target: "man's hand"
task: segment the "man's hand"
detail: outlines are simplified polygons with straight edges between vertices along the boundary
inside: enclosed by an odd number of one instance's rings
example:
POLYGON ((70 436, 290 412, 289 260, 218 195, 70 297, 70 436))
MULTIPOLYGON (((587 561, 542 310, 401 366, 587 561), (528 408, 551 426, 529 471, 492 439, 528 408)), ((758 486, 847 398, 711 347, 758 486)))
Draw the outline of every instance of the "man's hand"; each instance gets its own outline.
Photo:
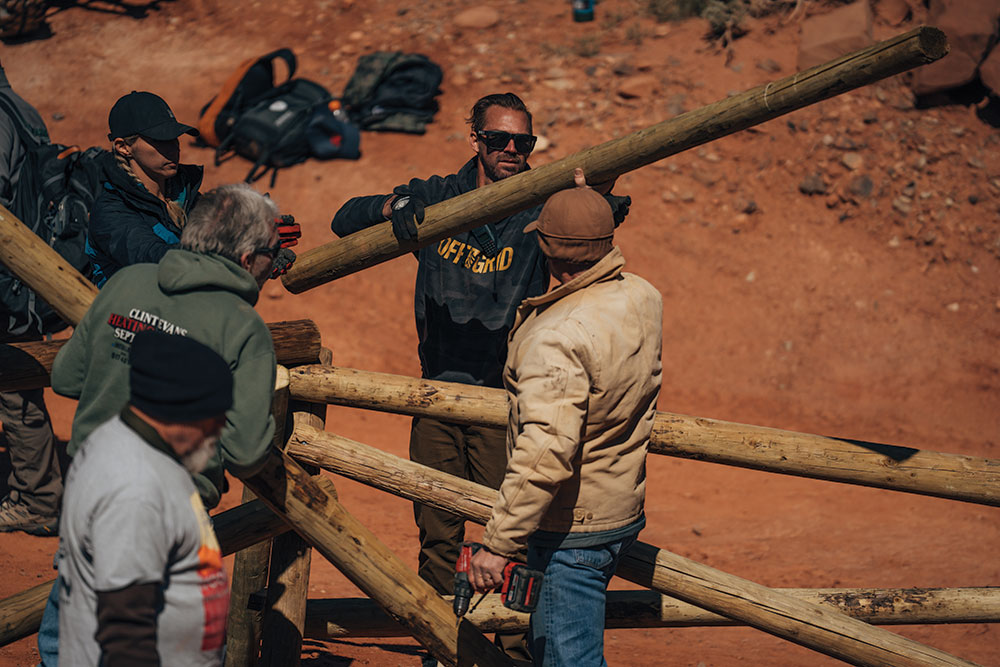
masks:
POLYGON ((290 249, 283 247, 278 252, 273 262, 271 275, 268 277, 271 279, 276 279, 287 272, 291 267, 296 259, 296 254, 290 249))
POLYGON ((609 194, 612 188, 616 182, 617 178, 592 186, 587 186, 585 174, 581 168, 574 169, 574 180, 576 188, 591 188, 604 196, 612 210, 615 227, 618 227, 628 215, 632 201, 630 196, 618 196, 609 194))
POLYGON ((582 168, 575 168, 574 173, 574 181, 577 188, 591 188, 603 195, 607 195, 611 190, 617 181, 617 177, 607 181, 590 186, 587 184, 585 175, 582 168))
POLYGON ((289 248, 296 245, 301 235, 300 225, 295 223, 293 215, 283 215, 275 219, 275 224, 277 228, 280 242, 281 242, 281 248, 289 248))
POLYGON ((423 222, 424 216, 425 203, 417 197, 410 195, 398 196, 392 203, 390 217, 394 234, 399 241, 414 241, 417 237, 417 225, 423 222))
POLYGON ((630 196, 619 196, 608 194, 604 194, 605 198, 608 202, 612 209, 614 222, 616 227, 622 223, 628 214, 632 201, 630 196))
POLYGON ((470 561, 469 576, 470 583, 476 592, 484 592, 491 591, 502 585, 504 569, 508 561, 505 557, 489 552, 486 548, 482 548, 472 556, 470 561))

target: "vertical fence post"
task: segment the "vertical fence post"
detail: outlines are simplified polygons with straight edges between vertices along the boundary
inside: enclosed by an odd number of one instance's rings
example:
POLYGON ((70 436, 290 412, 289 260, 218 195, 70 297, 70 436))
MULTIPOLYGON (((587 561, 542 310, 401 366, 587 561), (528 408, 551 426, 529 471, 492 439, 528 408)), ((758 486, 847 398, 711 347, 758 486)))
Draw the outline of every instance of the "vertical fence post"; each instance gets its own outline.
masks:
MULTIPOLYGON (((267 597, 262 634, 261 664, 294 667, 299 666, 305 622, 312 548, 293 530, 273 540, 267 590, 267 597)), ((325 428, 326 405, 292 400, 288 411, 292 416, 293 425, 308 425, 321 430, 325 428)), ((324 347, 320 353, 320 363, 329 366, 332 362, 332 352, 324 347)), ((312 466, 304 466, 310 473, 317 474, 319 469, 312 466)))
MULTIPOLYGON (((251 604, 255 594, 264 589, 268 581, 268 569, 272 551, 272 539, 264 541, 237 552, 234 558, 228 622, 225 667, 256 667, 261 648, 263 608, 256 604, 251 604)), ((272 410, 275 421, 274 445, 281 447, 284 443, 284 429, 288 403, 288 373, 283 367, 278 366, 272 410)), ((248 487, 243 488, 242 503, 255 500, 256 496, 248 487)))

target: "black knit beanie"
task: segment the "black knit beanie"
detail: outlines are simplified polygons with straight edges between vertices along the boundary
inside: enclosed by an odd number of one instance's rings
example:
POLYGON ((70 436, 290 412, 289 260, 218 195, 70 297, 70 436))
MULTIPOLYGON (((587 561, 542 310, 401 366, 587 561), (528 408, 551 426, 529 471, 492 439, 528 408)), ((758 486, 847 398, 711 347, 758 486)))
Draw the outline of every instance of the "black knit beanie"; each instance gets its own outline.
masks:
POLYGON ((166 421, 187 422, 223 415, 233 404, 233 378, 228 365, 215 351, 188 337, 168 334, 154 330, 136 332, 131 348, 131 368, 130 372, 131 404, 152 417, 166 421))

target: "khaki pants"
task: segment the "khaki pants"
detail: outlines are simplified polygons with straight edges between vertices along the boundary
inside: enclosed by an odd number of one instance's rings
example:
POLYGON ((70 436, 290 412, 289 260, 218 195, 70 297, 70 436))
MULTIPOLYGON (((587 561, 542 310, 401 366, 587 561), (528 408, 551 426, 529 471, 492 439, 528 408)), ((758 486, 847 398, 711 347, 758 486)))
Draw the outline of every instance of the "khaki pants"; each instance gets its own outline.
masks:
POLYGON ((45 516, 56 516, 59 512, 63 488, 62 477, 50 420, 44 402, 43 389, 35 389, 18 392, 0 392, 0 417, 12 466, 8 481, 9 490, 17 491, 32 512, 45 516))

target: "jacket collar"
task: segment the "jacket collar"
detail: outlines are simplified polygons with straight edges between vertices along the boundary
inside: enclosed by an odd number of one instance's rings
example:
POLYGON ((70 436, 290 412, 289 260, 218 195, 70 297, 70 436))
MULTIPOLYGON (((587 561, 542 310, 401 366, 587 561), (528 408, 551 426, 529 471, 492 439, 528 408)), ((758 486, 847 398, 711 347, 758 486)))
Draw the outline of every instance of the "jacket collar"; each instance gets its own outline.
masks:
POLYGON ((126 405, 120 412, 120 419, 144 441, 154 449, 168 456, 179 463, 181 463, 181 459, 173 449, 159 434, 154 428, 133 411, 130 405, 126 405))
MULTIPOLYGON (((147 211, 155 215, 162 212, 165 206, 162 201, 137 182, 122 169, 115 158, 113 152, 109 152, 104 159, 105 188, 122 191, 125 202, 134 208, 147 211)), ((169 179, 166 184, 168 198, 175 201, 183 198, 182 205, 185 210, 190 210, 192 196, 200 187, 203 177, 203 167, 196 165, 180 164, 177 175, 169 179)))
POLYGON ((613 249, 593 266, 565 283, 559 285, 539 296, 525 299, 525 304, 532 307, 539 307, 553 302, 593 284, 616 278, 621 274, 625 264, 625 259, 619 248, 616 245, 613 249))

